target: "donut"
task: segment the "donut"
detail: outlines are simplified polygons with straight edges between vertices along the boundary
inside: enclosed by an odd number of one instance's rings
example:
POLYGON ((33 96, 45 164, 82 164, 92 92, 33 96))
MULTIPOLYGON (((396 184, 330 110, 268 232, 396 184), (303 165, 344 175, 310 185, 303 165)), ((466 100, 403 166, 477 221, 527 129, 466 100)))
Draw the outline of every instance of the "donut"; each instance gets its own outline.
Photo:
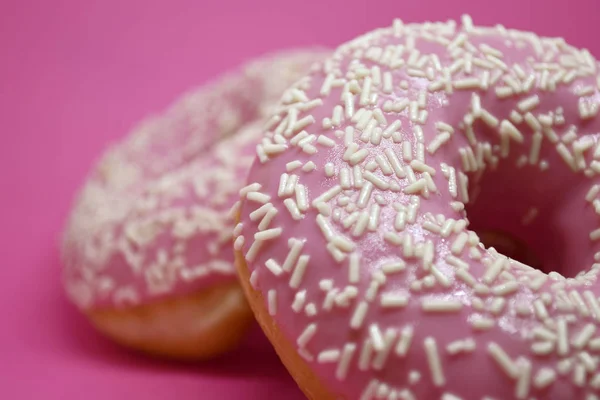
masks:
POLYGON ((272 112, 285 88, 310 70, 310 65, 324 56, 324 51, 307 49, 283 52, 259 58, 201 88, 192 90, 174 103, 165 113, 148 118, 138 125, 126 139, 108 149, 93 169, 79 193, 67 222, 62 245, 63 281, 68 297, 91 321, 97 329, 121 344, 153 355, 181 359, 203 359, 216 356, 234 347, 240 341, 253 318, 237 279, 231 242, 234 225, 230 209, 237 201, 261 134, 262 116, 272 112))
POLYGON ((497 400, 516 399, 600 399, 600 287, 597 276, 600 269, 600 82, 598 64, 589 51, 573 47, 560 38, 547 38, 501 26, 479 27, 467 15, 459 21, 404 24, 400 20, 345 43, 284 97, 301 90, 302 97, 271 117, 274 124, 266 130, 242 193, 235 238, 236 262, 251 308, 286 366, 309 399, 497 400), (540 267, 527 264, 528 253, 534 255, 540 267), (307 102, 319 103, 306 112, 307 102))

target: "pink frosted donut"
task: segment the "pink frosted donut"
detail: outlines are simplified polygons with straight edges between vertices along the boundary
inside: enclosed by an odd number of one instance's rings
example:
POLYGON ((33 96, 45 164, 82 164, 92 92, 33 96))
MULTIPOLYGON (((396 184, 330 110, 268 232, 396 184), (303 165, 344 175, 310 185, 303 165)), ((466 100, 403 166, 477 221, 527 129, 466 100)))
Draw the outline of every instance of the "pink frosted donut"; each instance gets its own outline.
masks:
POLYGON ((286 52, 251 62, 242 69, 183 97, 165 113, 144 122, 122 143, 108 151, 93 170, 80 193, 68 222, 63 244, 64 282, 69 298, 87 314, 98 328, 119 342, 153 354, 182 358, 201 358, 213 356, 234 346, 243 335, 252 318, 236 278, 231 240, 234 223, 229 211, 238 198, 260 137, 261 117, 272 110, 285 88, 308 72, 312 63, 322 58, 323 53, 315 50, 286 52))
POLYGON ((236 239, 237 263, 251 306, 287 367, 310 399, 394 399, 413 400, 600 399, 600 286, 598 278, 600 255, 600 80, 597 62, 588 51, 575 48, 560 40, 500 27, 475 27, 468 16, 461 22, 406 24, 396 20, 391 28, 378 29, 341 46, 322 66, 289 92, 303 94, 273 118, 244 189, 236 239), (516 257, 534 253, 535 258, 511 259, 492 247, 497 245, 516 257), (307 103, 319 104, 305 111, 307 103))

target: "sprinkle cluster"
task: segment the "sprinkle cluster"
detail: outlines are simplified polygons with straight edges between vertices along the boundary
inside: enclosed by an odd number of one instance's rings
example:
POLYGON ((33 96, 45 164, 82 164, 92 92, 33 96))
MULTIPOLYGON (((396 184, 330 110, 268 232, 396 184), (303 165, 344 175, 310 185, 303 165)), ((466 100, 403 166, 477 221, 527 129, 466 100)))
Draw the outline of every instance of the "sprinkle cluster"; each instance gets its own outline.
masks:
MULTIPOLYGON (((350 399, 463 399, 600 398, 600 335, 599 271, 600 211, 600 76, 597 62, 588 51, 574 48, 558 38, 547 38, 502 27, 476 27, 467 15, 459 28, 455 22, 405 25, 397 19, 391 28, 376 30, 341 46, 321 67, 286 91, 277 111, 267 123, 247 185, 241 191, 241 219, 235 230, 235 248, 243 253, 251 275, 250 284, 262 293, 270 314, 288 340, 330 391, 350 399), (502 171, 522 187, 530 186, 536 204, 528 205, 519 222, 525 227, 563 216, 554 195, 568 193, 572 209, 581 213, 569 219, 578 235, 568 244, 589 264, 564 266, 570 278, 553 271, 549 275, 485 247, 470 226, 465 208, 475 205, 488 175, 502 171), (519 176, 533 177, 531 182, 519 182, 519 176)), ((509 207, 522 206, 507 199, 496 199, 509 207)), ((510 190, 509 182, 492 183, 510 190)))
POLYGON ((121 143, 108 151, 97 164, 79 195, 69 220, 63 243, 64 279, 69 297, 81 308, 129 306, 168 296, 196 291, 219 281, 235 279, 231 249, 231 239, 234 222, 229 212, 254 157, 255 146, 261 133, 256 121, 269 113, 284 89, 309 70, 310 65, 323 57, 320 51, 292 51, 262 58, 248 64, 243 69, 184 96, 162 115, 151 118, 141 124, 121 143))

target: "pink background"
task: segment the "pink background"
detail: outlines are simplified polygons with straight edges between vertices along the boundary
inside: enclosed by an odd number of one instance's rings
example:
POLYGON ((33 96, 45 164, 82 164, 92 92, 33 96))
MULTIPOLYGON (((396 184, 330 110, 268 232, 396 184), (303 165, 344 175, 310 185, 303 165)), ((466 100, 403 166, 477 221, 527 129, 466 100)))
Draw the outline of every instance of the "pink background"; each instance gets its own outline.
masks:
POLYGON ((594 0, 550 1, 504 0, 500 2, 400 0, 387 1, 229 0, 154 1, 146 0, 66 0, 44 1, 5 0, 0 3, 0 181, 2 189, 0 215, 0 244, 3 268, 0 283, 0 313, 5 319, 0 325, 0 397, 14 399, 168 399, 303 399, 258 329, 239 352, 211 364, 184 366, 155 362, 124 351, 101 338, 64 299, 59 281, 58 236, 74 193, 94 159, 99 155, 108 141, 122 137, 134 123, 149 112, 161 110, 189 86, 199 84, 253 56, 283 47, 318 44, 333 46, 373 28, 389 24, 396 15, 407 21, 447 19, 468 11, 478 24, 501 24, 561 37, 600 56, 600 2, 594 0))

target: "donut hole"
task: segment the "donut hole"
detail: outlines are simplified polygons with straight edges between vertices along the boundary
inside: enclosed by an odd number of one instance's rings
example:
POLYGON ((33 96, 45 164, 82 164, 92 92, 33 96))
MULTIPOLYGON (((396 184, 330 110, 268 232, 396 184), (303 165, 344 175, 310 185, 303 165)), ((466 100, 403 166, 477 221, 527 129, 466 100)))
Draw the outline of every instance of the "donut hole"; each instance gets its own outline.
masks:
POLYGON ((594 261, 594 242, 590 240, 589 233, 597 227, 598 217, 589 203, 584 200, 589 187, 589 181, 567 169, 556 159, 550 160, 548 169, 542 170, 536 165, 518 166, 515 158, 502 160, 494 170, 488 169, 478 178, 473 174, 469 175, 470 200, 465 208, 470 228, 477 233, 486 248, 494 247, 500 253, 546 273, 556 272, 566 277, 573 277, 590 269, 594 261))

